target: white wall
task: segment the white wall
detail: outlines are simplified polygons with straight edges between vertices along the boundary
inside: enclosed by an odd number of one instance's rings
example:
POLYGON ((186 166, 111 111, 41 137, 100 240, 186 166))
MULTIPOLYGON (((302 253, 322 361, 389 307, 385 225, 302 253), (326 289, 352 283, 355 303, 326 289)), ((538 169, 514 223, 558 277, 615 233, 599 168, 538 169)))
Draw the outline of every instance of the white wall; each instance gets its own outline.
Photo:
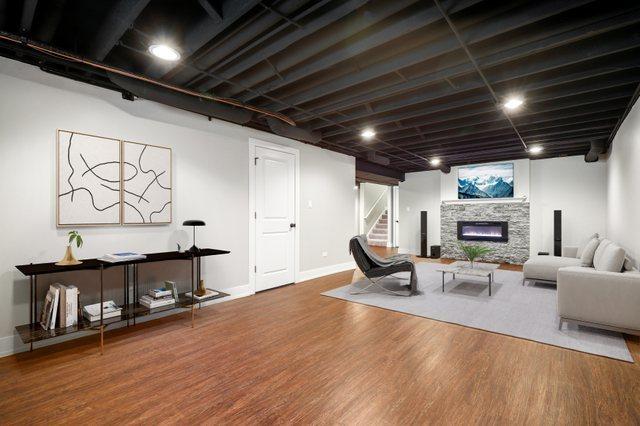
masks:
MULTIPOLYGON (((77 252, 78 257, 93 257, 117 250, 148 252, 174 250, 176 241, 190 238, 181 224, 184 219, 197 218, 206 220, 207 226, 198 230, 198 245, 231 250, 230 255, 207 258, 203 263, 204 278, 215 287, 237 294, 248 291, 248 215, 248 141, 251 137, 294 147, 300 150, 300 207, 301 277, 308 277, 351 264, 347 243, 354 230, 354 201, 355 163, 354 158, 248 128, 216 120, 209 122, 204 117, 143 100, 126 101, 117 93, 48 74, 28 65, 0 58, 0 181, 2 237, 0 256, 0 352, 7 351, 15 325, 28 322, 28 280, 13 267, 18 264, 56 260, 63 255, 68 229, 55 229, 55 137, 57 128, 171 147, 173 151, 173 224, 166 226, 102 227, 81 229, 86 245, 77 252)), ((163 280, 162 269, 153 276, 159 280, 163 280)))
MULTIPOLYGON (((563 209, 563 237, 565 245, 577 245, 584 238, 595 231, 605 235, 606 213, 606 167, 603 162, 593 163, 585 163, 582 156, 539 160, 514 160, 514 197, 527 197, 530 202, 531 214, 531 242, 530 251, 532 255, 540 251, 553 251, 553 209, 563 209)), ((419 210, 428 210, 428 246, 440 244, 440 205, 442 201, 456 200, 458 168, 454 166, 449 174, 444 174, 438 171, 411 173, 406 174, 406 181, 400 183, 400 232, 401 238, 400 245, 403 252, 419 253, 419 210)), ((483 201, 463 201, 473 203, 483 201)))
POLYGON ((441 201, 440 182, 442 173, 438 171, 424 171, 426 172, 409 173, 405 175, 405 181, 399 184, 399 200, 400 248, 400 252, 420 254, 420 211, 427 210, 427 236, 428 246, 440 244, 440 205, 441 201))
POLYGON ((577 245, 594 232, 604 236, 606 229, 606 166, 605 162, 586 163, 583 156, 574 156, 570 157, 536 160, 530 162, 531 177, 530 181, 531 221, 531 254, 534 255, 541 251, 553 252, 553 210, 562 210, 562 237, 564 246, 577 245))
POLYGON ((607 186, 608 190, 607 211, 607 237, 623 246, 637 266, 640 259, 640 228, 639 224, 640 214, 640 102, 636 102, 619 129, 612 143, 611 149, 607 163, 607 186))

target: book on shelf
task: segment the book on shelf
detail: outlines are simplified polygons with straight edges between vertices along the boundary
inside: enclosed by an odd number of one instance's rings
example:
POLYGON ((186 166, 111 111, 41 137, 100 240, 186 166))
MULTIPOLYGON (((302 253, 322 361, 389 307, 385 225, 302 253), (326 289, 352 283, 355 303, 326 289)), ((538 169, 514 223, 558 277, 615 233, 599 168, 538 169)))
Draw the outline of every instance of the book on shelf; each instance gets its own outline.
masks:
MULTIPOLYGON (((201 296, 196 295, 194 294, 193 298, 198 301, 210 298, 216 296, 220 294, 218 291, 212 290, 207 288, 206 291, 205 295, 201 296)), ((188 292, 184 295, 188 298, 191 298, 191 292, 188 292)))
POLYGON ((165 285, 165 289, 171 291, 173 297, 176 301, 180 299, 179 298, 178 288, 175 282, 171 281, 165 281, 164 284, 165 285))
POLYGON ((173 292, 171 290, 164 288, 159 288, 155 289, 151 289, 148 291, 148 295, 156 299, 168 296, 173 296, 173 292))
MULTIPOLYGON (((122 308, 116 305, 114 301, 110 300, 102 303, 103 319, 106 319, 120 316, 121 314, 122 308)), ((95 304, 89 305, 84 306, 83 311, 83 316, 91 322, 98 321, 100 320, 100 302, 95 304)))
POLYGON ((59 283, 52 285, 59 290, 59 294, 58 325, 61 327, 69 327, 77 324, 77 308, 78 290, 76 286, 72 285, 67 286, 59 283))
POLYGON ((43 308, 41 313, 40 324, 42 328, 46 330, 51 328, 51 322, 53 306, 54 301, 55 297, 55 292, 50 289, 47 292, 44 303, 43 308))
POLYGON ((176 300, 171 296, 167 296, 159 298, 155 298, 151 296, 147 295, 143 295, 139 300, 140 304, 150 309, 167 306, 175 304, 176 300))
POLYGON ((98 260, 110 263, 114 263, 130 261, 137 260, 146 259, 146 255, 134 252, 121 252, 119 253, 106 254, 99 258, 98 260))

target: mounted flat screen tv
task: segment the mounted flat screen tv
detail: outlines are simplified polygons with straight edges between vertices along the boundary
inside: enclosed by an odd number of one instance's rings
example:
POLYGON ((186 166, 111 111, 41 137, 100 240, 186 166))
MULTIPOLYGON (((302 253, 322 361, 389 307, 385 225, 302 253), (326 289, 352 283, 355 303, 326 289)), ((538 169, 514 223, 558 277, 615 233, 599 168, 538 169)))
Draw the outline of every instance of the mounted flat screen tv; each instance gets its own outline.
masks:
POLYGON ((508 198, 514 198, 514 168, 513 163, 501 163, 496 164, 460 167, 458 170, 458 199, 508 198))

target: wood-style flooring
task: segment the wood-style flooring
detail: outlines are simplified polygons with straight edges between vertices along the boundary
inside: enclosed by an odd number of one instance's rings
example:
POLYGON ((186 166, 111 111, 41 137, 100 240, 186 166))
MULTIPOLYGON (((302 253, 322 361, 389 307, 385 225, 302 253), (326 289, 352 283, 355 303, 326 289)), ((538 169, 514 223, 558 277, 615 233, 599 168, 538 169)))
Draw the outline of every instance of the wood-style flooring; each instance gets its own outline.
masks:
POLYGON ((192 330, 188 313, 161 319, 126 329, 114 330, 105 334, 105 354, 99 355, 95 336, 0 359, 0 424, 65 423, 104 424, 127 423, 150 424, 271 424, 275 423, 369 425, 386 424, 640 424, 640 342, 633 336, 627 342, 637 362, 633 364, 322 296, 322 292, 350 283, 354 272, 348 271, 197 310, 195 326, 192 330))

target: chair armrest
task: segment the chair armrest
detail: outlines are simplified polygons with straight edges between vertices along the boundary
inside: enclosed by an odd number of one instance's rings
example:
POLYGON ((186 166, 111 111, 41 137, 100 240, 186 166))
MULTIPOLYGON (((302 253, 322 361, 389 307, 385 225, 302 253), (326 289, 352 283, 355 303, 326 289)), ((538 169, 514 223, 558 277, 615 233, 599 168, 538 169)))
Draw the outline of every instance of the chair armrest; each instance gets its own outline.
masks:
POLYGON ((562 256, 564 257, 577 258, 578 247, 576 246, 565 246, 563 247, 562 248, 562 256))
POLYGON ((557 305, 558 313, 561 317, 634 330, 640 330, 640 273, 628 273, 597 271, 588 267, 565 267, 559 269, 557 281, 557 305))

